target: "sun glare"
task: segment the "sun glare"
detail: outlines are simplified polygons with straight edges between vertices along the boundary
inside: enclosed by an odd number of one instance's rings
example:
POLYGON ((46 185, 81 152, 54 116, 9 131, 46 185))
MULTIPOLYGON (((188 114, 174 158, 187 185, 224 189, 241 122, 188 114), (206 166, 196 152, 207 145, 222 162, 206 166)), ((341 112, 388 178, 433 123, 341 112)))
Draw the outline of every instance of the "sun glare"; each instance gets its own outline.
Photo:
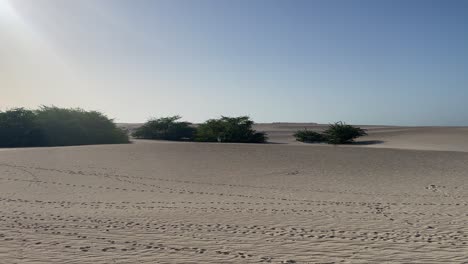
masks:
POLYGON ((0 0, 0 19, 13 19, 17 17, 16 13, 14 9, 9 0, 0 0))

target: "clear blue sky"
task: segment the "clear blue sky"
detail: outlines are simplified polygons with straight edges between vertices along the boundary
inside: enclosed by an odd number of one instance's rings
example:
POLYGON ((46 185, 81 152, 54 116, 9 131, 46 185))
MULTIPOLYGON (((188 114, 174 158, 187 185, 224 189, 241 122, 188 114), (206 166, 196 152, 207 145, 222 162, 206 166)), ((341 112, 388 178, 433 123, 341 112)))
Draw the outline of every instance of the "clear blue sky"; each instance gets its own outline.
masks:
POLYGON ((153 116, 180 114, 187 120, 197 122, 222 115, 249 115, 257 122, 287 121, 327 123, 340 120, 356 124, 428 125, 468 125, 468 1, 344 1, 211 0, 100 1, 88 0, 73 1, 49 0, 0 0, 0 107, 4 109, 17 106, 35 107, 42 104, 101 110, 120 122, 139 122, 153 116))

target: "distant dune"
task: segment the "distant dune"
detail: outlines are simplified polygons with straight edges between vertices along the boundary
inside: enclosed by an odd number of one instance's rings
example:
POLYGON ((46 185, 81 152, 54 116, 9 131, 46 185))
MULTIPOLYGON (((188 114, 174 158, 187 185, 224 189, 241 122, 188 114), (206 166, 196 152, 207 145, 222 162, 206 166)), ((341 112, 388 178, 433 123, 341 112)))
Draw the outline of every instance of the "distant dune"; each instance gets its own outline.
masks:
MULTIPOLYGON (((410 127, 388 126, 374 126, 364 125, 359 127, 367 129, 369 135, 358 140, 353 146, 369 147, 376 148, 388 148, 445 151, 457 151, 468 152, 468 127, 410 127)), ((254 125, 256 130, 266 132, 271 143, 277 143, 309 145, 295 141, 293 135, 295 131, 306 128, 310 130, 321 131, 325 129, 328 125, 324 124, 310 123, 298 123, 276 122, 274 123, 262 123, 254 125)), ((118 125, 131 131, 142 124, 132 123, 134 124, 120 124, 118 125)))

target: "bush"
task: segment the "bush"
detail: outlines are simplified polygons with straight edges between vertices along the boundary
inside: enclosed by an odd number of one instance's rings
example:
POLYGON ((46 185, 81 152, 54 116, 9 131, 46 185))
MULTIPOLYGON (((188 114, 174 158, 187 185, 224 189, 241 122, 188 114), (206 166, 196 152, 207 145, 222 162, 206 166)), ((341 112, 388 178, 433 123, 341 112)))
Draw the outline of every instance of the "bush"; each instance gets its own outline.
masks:
POLYGON ((166 117, 157 119, 153 119, 148 121, 143 125, 135 130, 132 134, 133 137, 143 139, 149 139, 172 140, 176 141, 185 140, 194 140, 195 129, 190 122, 179 122, 180 116, 173 116, 171 117, 166 117))
POLYGON ((118 128, 113 121, 99 112, 93 111, 85 111, 81 109, 68 109, 44 106, 34 111, 19 108, 0 113, 0 129, 1 141, 0 146, 5 147, 57 146, 81 145, 96 144, 105 144, 128 143, 128 135, 122 130, 118 128))
POLYGON ((311 131, 306 129, 297 131, 294 135, 297 141, 309 143, 325 142, 329 144, 343 144, 352 143, 356 138, 367 135, 366 131, 358 127, 351 126, 341 122, 336 123, 328 125, 330 126, 322 133, 311 131))
POLYGON ((36 121, 36 116, 33 111, 22 108, 18 108, 2 112, 0 112, 0 147, 16 147, 39 146, 44 145, 44 138, 41 130, 36 121))
POLYGON ((196 141, 205 142, 226 142, 235 143, 233 142, 242 143, 265 143, 267 139, 266 133, 260 132, 256 132, 252 127, 254 123, 248 116, 234 117, 227 117, 223 116, 218 119, 211 119, 202 124, 197 127, 196 137, 196 141))
POLYGON ((37 121, 43 132, 45 137, 46 145, 51 146, 85 145, 92 144, 104 144, 129 143, 128 136, 124 131, 117 127, 115 123, 100 112, 94 111, 85 111, 81 109, 69 109, 54 107, 48 107, 44 106, 36 111, 37 121))
POLYGON ((367 135, 366 131, 358 127, 351 126, 346 124, 342 122, 336 122, 338 123, 331 124, 328 129, 323 132, 328 144, 345 144, 353 142, 356 138, 367 135))
POLYGON ((303 130, 297 131, 294 135, 294 136, 298 142, 299 141, 309 143, 313 143, 322 142, 326 141, 326 140, 325 136, 320 133, 314 131, 310 131, 310 130, 305 129, 303 130))

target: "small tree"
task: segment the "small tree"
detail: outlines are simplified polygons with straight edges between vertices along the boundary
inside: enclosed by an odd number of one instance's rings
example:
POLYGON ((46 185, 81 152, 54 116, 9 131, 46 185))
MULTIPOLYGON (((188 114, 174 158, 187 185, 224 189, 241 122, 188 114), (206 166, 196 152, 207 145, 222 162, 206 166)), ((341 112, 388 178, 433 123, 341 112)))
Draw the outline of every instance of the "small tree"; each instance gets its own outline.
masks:
POLYGON ((36 119, 34 111, 23 109, 25 108, 16 108, 4 112, 0 112, 0 147, 16 147, 39 146, 44 145, 44 136, 36 119))
POLYGON ((261 132, 257 132, 252 128, 254 123, 248 116, 234 117, 227 117, 223 116, 218 119, 211 119, 202 124, 197 127, 196 138, 197 141, 206 142, 223 142, 254 143, 265 143, 267 139, 266 133, 261 132))
POLYGON ((298 142, 299 141, 309 143, 313 143, 322 142, 326 141, 326 140, 325 136, 320 133, 313 131, 305 129, 304 130, 300 130, 295 133, 294 136, 298 142))
POLYGON ((171 140, 177 141, 184 140, 194 140, 195 129, 190 122, 183 122, 177 121, 182 117, 178 116, 172 116, 149 120, 143 125, 135 130, 132 135, 133 137, 143 139, 148 139, 171 140))
POLYGON ((345 144, 353 142, 356 138, 367 135, 366 130, 346 124, 342 122, 338 122, 333 124, 330 124, 328 129, 323 132, 328 144, 345 144))
POLYGON ((19 108, 0 113, 0 147, 25 147, 48 146, 61 146, 95 144, 106 144, 127 143, 129 142, 127 133, 118 128, 115 123, 100 112, 92 111, 85 111, 81 109, 72 109, 43 106, 37 110, 28 110, 19 108))
POLYGON ((63 146, 78 145, 101 144, 111 144, 128 143, 129 141, 127 133, 116 126, 112 119, 97 111, 88 111, 78 108, 60 108, 53 106, 43 106, 35 111, 37 121, 44 135, 45 145, 50 146, 63 146))

